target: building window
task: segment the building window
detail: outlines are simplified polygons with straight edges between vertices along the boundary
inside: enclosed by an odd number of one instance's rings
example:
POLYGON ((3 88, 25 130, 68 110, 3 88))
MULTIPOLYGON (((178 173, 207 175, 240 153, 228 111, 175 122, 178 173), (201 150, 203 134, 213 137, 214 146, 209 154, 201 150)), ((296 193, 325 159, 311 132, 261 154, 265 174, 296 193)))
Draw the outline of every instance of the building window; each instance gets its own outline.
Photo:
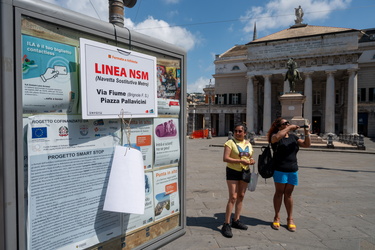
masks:
POLYGON ((313 91, 313 104, 316 105, 320 105, 321 103, 321 96, 320 91, 313 91))
POLYGON ((239 66, 235 65, 237 66, 233 66, 232 70, 235 71, 236 70, 240 70, 239 66))
POLYGON ((229 104, 232 105, 236 105, 241 103, 241 93, 239 93, 231 94, 233 93, 229 94, 229 104))
POLYGON ((358 88, 358 93, 357 91, 358 98, 358 102, 366 102, 366 88, 358 88))
POLYGON ((369 101, 371 102, 375 102, 375 88, 369 88, 369 101))
POLYGON ((232 94, 232 104, 238 104, 239 102, 238 94, 232 94))
POLYGON ((218 104, 224 104, 224 96, 220 94, 217 95, 218 104))

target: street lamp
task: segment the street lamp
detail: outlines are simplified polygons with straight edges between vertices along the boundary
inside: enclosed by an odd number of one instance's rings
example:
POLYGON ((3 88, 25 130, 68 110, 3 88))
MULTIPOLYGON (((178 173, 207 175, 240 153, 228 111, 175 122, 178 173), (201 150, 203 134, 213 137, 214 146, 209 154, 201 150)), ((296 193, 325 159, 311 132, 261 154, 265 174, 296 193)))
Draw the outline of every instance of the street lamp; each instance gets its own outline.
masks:
POLYGON ((193 103, 193 130, 192 128, 193 132, 195 131, 195 127, 196 117, 195 118, 196 114, 196 105, 197 104, 193 103))
POLYGON ((211 82, 211 78, 210 81, 210 82, 208 86, 208 93, 209 109, 208 126, 208 134, 207 139, 211 139, 212 137, 212 133, 211 128, 212 130, 211 117, 211 107, 212 97, 214 93, 213 86, 211 82))

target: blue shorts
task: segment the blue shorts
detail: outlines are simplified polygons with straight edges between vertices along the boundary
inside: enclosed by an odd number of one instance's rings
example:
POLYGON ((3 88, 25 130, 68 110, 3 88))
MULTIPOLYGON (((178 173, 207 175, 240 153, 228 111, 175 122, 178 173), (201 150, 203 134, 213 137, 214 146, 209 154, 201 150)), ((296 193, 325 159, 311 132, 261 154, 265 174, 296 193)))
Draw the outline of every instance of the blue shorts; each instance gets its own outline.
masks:
POLYGON ((289 184, 297 186, 298 184, 298 171, 294 172, 288 172, 274 171, 274 176, 273 174, 274 182, 285 184, 289 184))

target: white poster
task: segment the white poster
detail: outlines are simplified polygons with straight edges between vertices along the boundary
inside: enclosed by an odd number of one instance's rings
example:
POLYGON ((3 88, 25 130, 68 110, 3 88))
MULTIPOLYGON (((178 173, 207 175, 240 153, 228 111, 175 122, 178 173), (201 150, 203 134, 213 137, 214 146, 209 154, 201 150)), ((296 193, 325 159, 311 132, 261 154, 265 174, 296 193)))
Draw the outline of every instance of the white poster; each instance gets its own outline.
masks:
POLYGON ((121 117, 128 118, 134 118, 157 117, 157 108, 156 99, 157 95, 156 78, 156 58, 148 55, 80 38, 81 77, 82 117, 85 119, 110 118, 117 118, 121 117))
POLYGON ((154 204, 155 220, 159 220, 166 216, 171 215, 179 211, 179 206, 180 200, 179 202, 178 181, 178 170, 177 166, 172 168, 168 168, 162 170, 154 171, 154 204))
POLYGON ((141 152, 137 149, 129 147, 117 146, 116 145, 112 163, 103 210, 108 211, 116 212, 127 213, 144 214, 144 209, 145 190, 144 185, 144 166, 141 152))
POLYGON ((159 167, 169 165, 177 165, 179 161, 180 157, 180 153, 179 134, 178 130, 179 126, 177 118, 154 118, 154 132, 155 154, 155 158, 154 167, 159 167))
POLYGON ((147 172, 149 173, 145 173, 145 191, 144 210, 144 214, 140 215, 141 214, 131 214, 129 213, 123 214, 123 233, 125 234, 133 231, 154 221, 154 212, 153 193, 154 195, 153 188, 153 177, 151 172, 147 172))
POLYGON ((103 211, 103 205, 113 152, 114 146, 120 144, 120 122, 108 120, 83 120, 78 116, 56 115, 39 115, 29 117, 27 140, 28 150, 28 212, 27 241, 29 250, 52 249, 83 249, 117 236, 121 234, 120 217, 118 213, 107 212, 103 211))
POLYGON ((77 62, 76 47, 26 35, 22 35, 22 51, 23 55, 22 59, 23 97, 23 112, 28 114, 37 113, 58 113, 77 114, 78 94, 78 85, 77 62))
POLYGON ((158 106, 158 114, 161 115, 179 115, 180 109, 180 105, 179 100, 169 99, 162 98, 158 98, 157 100, 158 106))
POLYGON ((125 146, 130 146, 139 150, 140 150, 143 156, 144 165, 144 169, 151 169, 153 161, 153 149, 152 138, 153 134, 152 130, 153 126, 153 119, 149 118, 141 118, 137 119, 132 119, 130 123, 130 137, 129 135, 130 142, 128 142, 127 132, 127 124, 124 129, 123 144, 125 146))

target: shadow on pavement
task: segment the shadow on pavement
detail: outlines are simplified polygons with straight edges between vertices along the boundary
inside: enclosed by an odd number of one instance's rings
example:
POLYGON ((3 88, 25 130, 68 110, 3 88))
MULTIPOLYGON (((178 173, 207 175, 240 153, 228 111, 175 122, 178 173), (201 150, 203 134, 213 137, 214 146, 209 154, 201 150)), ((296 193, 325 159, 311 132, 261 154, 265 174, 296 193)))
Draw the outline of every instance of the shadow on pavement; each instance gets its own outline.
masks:
MULTIPOLYGON (((217 213, 212 217, 187 217, 187 226, 194 226, 205 227, 215 231, 219 232, 223 223, 225 219, 225 213, 217 213)), ((249 226, 268 225, 270 225, 270 223, 271 222, 262 220, 241 215, 240 221, 249 226)))
POLYGON ((346 169, 337 169, 333 168, 319 167, 309 167, 299 166, 299 168, 302 168, 311 169, 311 168, 323 170, 339 171, 348 172, 362 172, 371 173, 375 173, 375 171, 361 170, 356 170, 350 169, 352 170, 346 169))

